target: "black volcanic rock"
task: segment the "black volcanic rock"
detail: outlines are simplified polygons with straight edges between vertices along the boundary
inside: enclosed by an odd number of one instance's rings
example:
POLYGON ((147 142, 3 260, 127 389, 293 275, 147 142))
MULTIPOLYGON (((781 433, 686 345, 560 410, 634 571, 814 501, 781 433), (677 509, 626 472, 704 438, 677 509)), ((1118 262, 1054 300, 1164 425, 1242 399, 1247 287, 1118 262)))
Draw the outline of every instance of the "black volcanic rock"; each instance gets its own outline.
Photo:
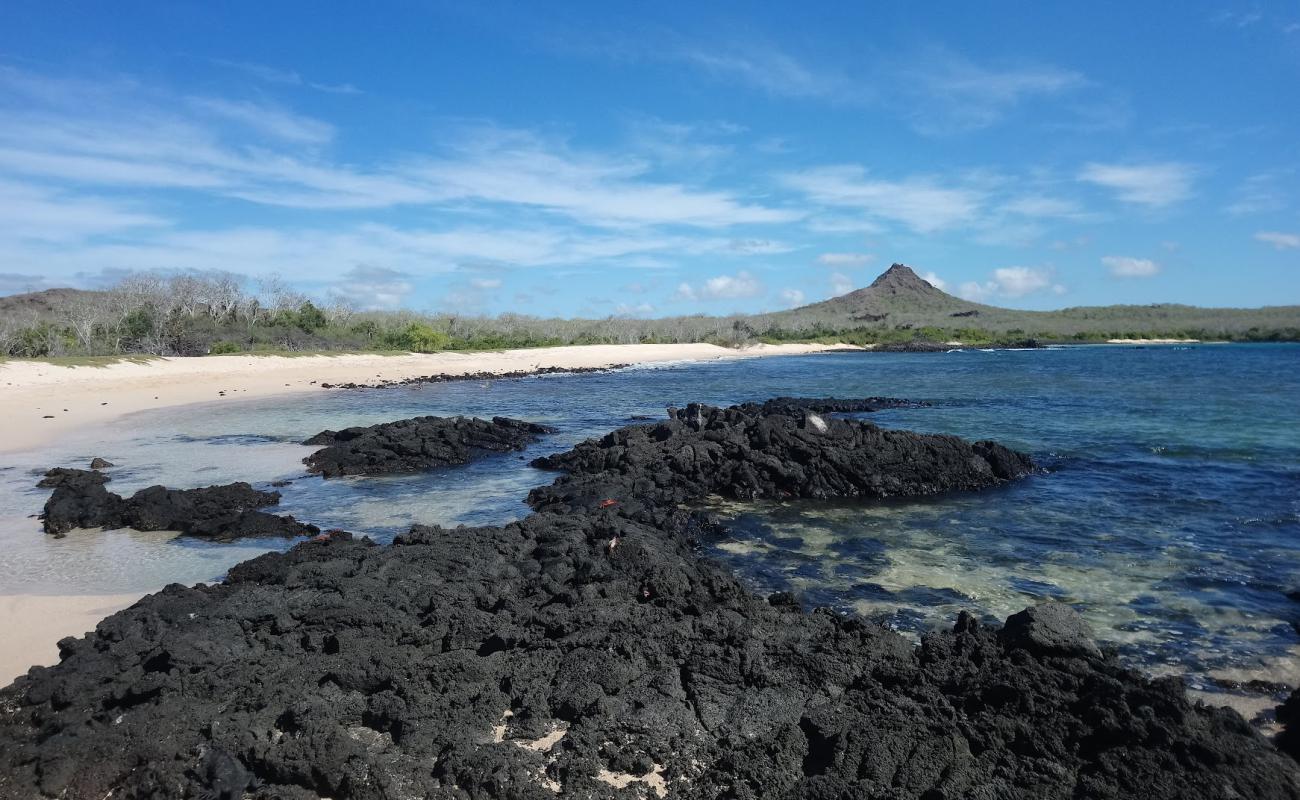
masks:
POLYGON ((1101 656, 1091 628, 1074 609, 1064 603, 1048 601, 1024 610, 1008 618, 1001 632, 1001 639, 1010 648, 1024 648, 1038 653, 1071 656, 1101 656))
POLYGON ((78 470, 56 469, 49 472, 39 486, 54 486, 54 491, 46 502, 42 516, 44 531, 60 538, 74 528, 131 528, 142 531, 175 530, 186 535, 224 541, 250 536, 258 537, 275 536, 292 537, 319 534, 319 528, 299 522, 292 517, 269 514, 258 509, 280 503, 280 493, 257 491, 244 481, 222 486, 183 490, 154 486, 143 489, 127 499, 106 490, 104 484, 108 478, 100 473, 78 470))
POLYGON ((537 441, 541 435, 552 433, 556 430, 548 426, 502 417, 495 417, 490 421, 475 418, 426 416, 366 427, 354 427, 339 431, 324 431, 307 440, 304 445, 327 445, 303 460, 310 471, 329 477, 348 475, 374 475, 417 472, 465 463, 493 452, 518 451, 537 441))
POLYGON ((278 798, 459 797, 463 798, 652 797, 658 784, 668 798, 1144 798, 1296 798, 1300 769, 1231 711, 1191 704, 1177 679, 1150 681, 1110 660, 1013 647, 966 615, 949 631, 927 635, 919 649, 886 628, 828 613, 802 614, 787 601, 767 602, 691 551, 692 518, 673 512, 652 527, 607 510, 581 515, 538 514, 501 528, 416 528, 387 548, 342 534, 244 562, 221 585, 169 588, 104 621, 87 638, 63 640, 58 667, 37 668, 0 693, 0 798, 199 796, 278 798))
MULTIPOLYGON (((61 664, 32 670, 0 693, 0 798, 207 797, 378 799, 394 797, 499 798, 886 798, 1139 799, 1300 798, 1300 769, 1232 711, 1190 703, 1179 679, 1149 680, 1089 647, 1089 634, 1066 609, 1036 607, 998 631, 963 613, 951 630, 925 635, 919 648, 885 627, 823 611, 804 614, 790 595, 760 598, 692 548, 710 523, 674 505, 703 491, 860 491, 881 482, 903 492, 998 482, 995 462, 953 437, 893 436, 864 423, 780 411, 767 414, 691 405, 664 423, 624 429, 556 458, 574 472, 556 481, 606 493, 608 501, 563 510, 560 503, 506 526, 450 529, 416 526, 387 548, 340 532, 241 563, 219 585, 172 586, 105 620, 87 637, 60 641, 61 664), (803 472, 786 480, 775 471, 781 459, 803 472)), ((994 461, 1028 470, 1028 459, 1008 451, 994 461)))
POLYGON ((1028 457, 991 442, 968 443, 956 437, 886 430, 866 422, 821 416, 809 410, 782 405, 778 411, 765 413, 757 406, 741 406, 724 409, 690 403, 685 409, 670 409, 671 419, 656 424, 627 427, 582 443, 569 452, 536 459, 531 465, 570 473, 529 494, 529 503, 538 510, 585 508, 610 500, 631 504, 689 502, 713 493, 736 499, 861 497, 872 498, 927 495, 950 491, 984 489, 1030 473, 1034 466, 1028 457))

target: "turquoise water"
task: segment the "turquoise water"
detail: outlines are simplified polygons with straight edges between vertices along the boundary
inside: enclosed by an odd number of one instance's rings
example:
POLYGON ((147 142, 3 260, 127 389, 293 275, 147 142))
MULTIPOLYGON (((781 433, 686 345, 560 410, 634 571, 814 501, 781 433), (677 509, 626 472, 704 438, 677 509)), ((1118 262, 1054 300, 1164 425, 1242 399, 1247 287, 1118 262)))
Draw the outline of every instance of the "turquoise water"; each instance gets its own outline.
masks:
POLYGON ((247 479, 257 484, 290 477, 281 509, 324 527, 340 527, 386 539, 415 522, 493 524, 525 515, 524 494, 554 477, 524 466, 527 460, 689 400, 726 404, 778 395, 895 396, 927 400, 935 405, 870 415, 879 425, 991 439, 1031 452, 1047 471, 1006 489, 913 502, 716 504, 715 510, 733 522, 728 535, 701 547, 763 591, 794 589, 806 602, 864 614, 911 634, 947 623, 963 608, 995 621, 1045 596, 1075 602, 1124 658, 1151 671, 1187 674, 1194 686, 1257 678, 1300 685, 1300 605, 1285 596, 1300 580, 1300 345, 1199 345, 904 354, 841 354, 678 365, 601 374, 316 394, 285 401, 228 401, 128 418, 113 429, 68 440, 47 451, 7 457, 0 478, 0 593, 113 593, 217 579, 229 565, 284 542, 219 545, 131 532, 78 532, 60 541, 43 536, 33 518, 46 494, 31 488, 34 470, 105 456, 118 464, 111 487, 122 493, 157 482, 184 487, 247 479), (547 422, 561 432, 522 454, 499 457, 441 475, 329 481, 303 476, 299 440, 323 428, 380 422, 419 414, 500 414, 547 422))

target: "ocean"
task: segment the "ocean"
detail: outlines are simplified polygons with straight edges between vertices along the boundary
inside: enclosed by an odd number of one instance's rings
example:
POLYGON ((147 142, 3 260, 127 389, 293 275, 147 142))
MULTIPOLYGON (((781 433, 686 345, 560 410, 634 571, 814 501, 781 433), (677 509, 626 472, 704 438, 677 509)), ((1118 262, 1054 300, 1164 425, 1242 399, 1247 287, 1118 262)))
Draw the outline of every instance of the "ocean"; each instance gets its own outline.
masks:
POLYGON ((527 461, 689 401, 728 404, 777 396, 891 396, 927 401, 933 405, 860 415, 881 426, 994 440, 1032 454, 1044 471, 1000 490, 906 501, 711 503, 709 509, 727 521, 727 533, 700 544, 702 553, 725 564, 760 592, 795 591, 805 604, 861 614, 914 636, 950 624, 963 608, 993 623, 1044 597, 1073 603, 1127 663, 1152 673, 1184 675, 1192 689, 1224 698, 1236 692, 1260 698, 1260 709, 1282 696, 1281 686, 1238 687, 1253 680, 1300 686, 1300 603, 1286 596, 1300 581, 1300 345, 1085 346, 921 354, 853 353, 663 365, 605 373, 316 393, 275 400, 224 399, 209 404, 127 416, 109 430, 84 431, 44 451, 8 455, 0 469, 0 594, 110 594, 217 580, 233 563, 292 542, 256 540, 217 544, 156 533, 78 531, 59 541, 43 534, 35 517, 48 494, 32 485, 49 466, 82 466, 96 455, 116 463, 110 488, 124 494, 155 483, 184 488, 246 479, 257 486, 288 479, 278 512, 385 541, 416 523, 494 525, 524 516, 526 491, 555 477, 527 466, 527 461), (300 459, 312 450, 296 443, 321 430, 424 415, 505 415, 551 424, 560 432, 527 450, 432 475, 328 480, 306 476, 300 459))

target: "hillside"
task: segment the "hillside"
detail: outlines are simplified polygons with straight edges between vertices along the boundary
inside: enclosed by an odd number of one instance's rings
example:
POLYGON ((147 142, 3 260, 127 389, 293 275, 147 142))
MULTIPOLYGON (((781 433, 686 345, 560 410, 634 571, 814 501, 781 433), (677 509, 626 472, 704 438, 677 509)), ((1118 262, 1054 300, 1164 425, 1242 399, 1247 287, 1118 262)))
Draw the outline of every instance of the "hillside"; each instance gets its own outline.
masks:
POLYGON ((1291 331, 1281 338, 1295 338, 1300 329, 1300 306, 1278 306, 1253 309, 1208 308, 1171 304, 1074 307, 1053 311, 1025 311, 980 304, 954 297, 931 285, 904 264, 894 264, 869 286, 835 298, 783 312, 754 316, 753 327, 797 331, 819 328, 835 331, 861 329, 880 331, 939 329, 946 331, 980 331, 992 334, 1022 334, 1046 339, 1093 338, 1111 334, 1120 335, 1133 333, 1238 338, 1250 332, 1291 331))
POLYGON ((1300 341, 1300 305, 1249 309, 1212 309, 1175 305, 1081 307, 1045 312, 1008 309, 966 301, 939 290, 906 266, 896 263, 867 287, 828 300, 783 312, 722 317, 698 316, 664 318, 544 319, 508 313, 494 318, 409 312, 356 312, 343 305, 320 308, 298 294, 263 299, 244 293, 236 281, 199 275, 141 276, 104 291, 55 289, 0 298, 0 356, 31 357, 115 355, 125 354, 194 355, 264 351, 392 350, 396 351, 489 350, 558 345, 704 342, 732 346, 761 341, 829 341, 911 347, 918 343, 957 340, 970 344, 1011 344, 1027 340, 1069 342, 1103 341, 1109 338, 1180 338, 1300 341))

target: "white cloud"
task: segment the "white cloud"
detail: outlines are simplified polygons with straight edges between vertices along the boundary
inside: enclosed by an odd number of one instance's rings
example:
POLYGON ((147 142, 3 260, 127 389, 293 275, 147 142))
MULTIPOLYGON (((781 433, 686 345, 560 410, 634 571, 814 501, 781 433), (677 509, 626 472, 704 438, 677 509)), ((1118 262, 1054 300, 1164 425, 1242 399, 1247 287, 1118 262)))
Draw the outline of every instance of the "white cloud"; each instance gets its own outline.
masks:
POLYGON ((937 289, 944 290, 948 285, 946 281, 941 278, 933 271, 929 271, 921 275, 922 279, 928 282, 937 289))
POLYGON ((930 233, 971 222, 977 216, 984 194, 974 189, 942 186, 927 178, 911 178, 904 181, 870 180, 862 167, 853 164, 817 168, 782 176, 781 180, 786 186, 805 193, 813 200, 826 205, 858 208, 870 216, 901 223, 917 232, 930 233))
POLYGON ((762 294, 764 290, 763 284, 754 275, 742 270, 733 275, 721 275, 707 279, 698 288, 687 282, 680 283, 673 295, 673 300, 686 301, 752 298, 762 294))
POLYGON ((1047 271, 1026 267, 1007 267, 994 269, 994 279, 1000 287, 1000 294, 1011 297, 1017 297, 1043 290, 1051 286, 1051 277, 1047 271))
POLYGON ((852 278, 842 273, 834 273, 830 276, 831 290, 831 297, 837 297, 848 293, 854 291, 855 285, 852 278))
POLYGON ((502 285, 502 280, 497 278, 477 278, 470 281, 471 286, 477 289, 484 290, 500 288, 502 285))
POLYGON ((1161 266, 1154 260, 1122 256, 1106 256, 1101 259, 1102 263, 1108 268, 1111 275, 1118 277, 1150 277, 1160 273, 1161 266))
POLYGON ((783 288, 780 293, 780 298, 788 307, 793 308, 804 304, 805 298, 805 294, 802 290, 791 288, 783 288))
POLYGON ((970 281, 962 284, 958 292, 963 298, 974 301, 984 301, 994 296, 1016 298, 1045 291, 1050 291, 1055 294, 1064 294, 1066 290, 1064 286, 1054 282, 1052 269, 1014 266, 994 269, 990 280, 983 282, 970 281))
POLYGON ((863 253, 839 252, 831 252, 818 255, 817 262, 825 266, 853 268, 863 266, 869 263, 874 259, 874 255, 863 253))
POLYGON ((1190 195, 1194 171, 1188 165, 1170 162, 1140 165, 1089 163, 1079 173, 1079 180, 1112 189, 1122 202, 1162 209, 1185 199, 1190 195))
POLYGON ((651 304, 647 302, 642 302, 637 304, 619 303, 615 308, 615 312, 617 316, 638 317, 642 317, 650 315, 654 313, 655 307, 651 304))
POLYGON ((1290 233, 1271 231, 1261 231, 1254 234, 1254 239, 1263 243, 1270 244, 1277 250, 1294 249, 1300 248, 1300 235, 1290 233))
POLYGON ((749 273, 745 271, 741 271, 733 275, 727 275, 717 276, 706 280, 699 292, 700 297, 707 300, 746 298, 758 296, 763 290, 761 282, 749 273))
POLYGON ((415 287, 408 279, 410 275, 391 269, 357 265, 350 270, 329 290, 332 296, 352 302, 364 310, 374 310, 393 309, 400 307, 415 287))

